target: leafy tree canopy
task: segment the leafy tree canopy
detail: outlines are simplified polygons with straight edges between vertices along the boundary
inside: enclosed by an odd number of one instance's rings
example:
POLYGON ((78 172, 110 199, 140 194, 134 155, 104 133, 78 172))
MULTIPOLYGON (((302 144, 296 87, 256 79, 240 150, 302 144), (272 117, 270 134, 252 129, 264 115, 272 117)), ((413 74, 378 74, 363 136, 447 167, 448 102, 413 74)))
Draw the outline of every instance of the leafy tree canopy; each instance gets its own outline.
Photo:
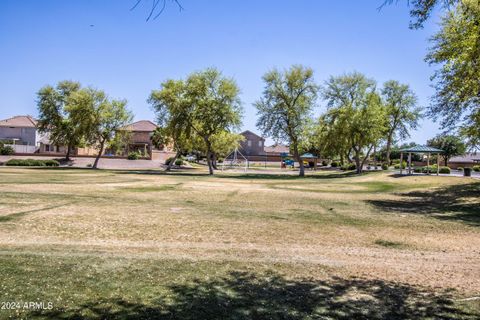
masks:
POLYGON ((282 141, 288 143, 293 151, 294 156, 300 165, 300 176, 304 176, 304 171, 303 162, 300 158, 300 139, 311 117, 311 112, 315 104, 319 87, 314 81, 312 69, 298 65, 294 65, 289 69, 282 72, 276 69, 266 73, 263 77, 265 84, 263 95, 254 105, 257 108, 259 117, 257 121, 257 127, 262 131, 264 135, 272 137, 275 141, 282 141))

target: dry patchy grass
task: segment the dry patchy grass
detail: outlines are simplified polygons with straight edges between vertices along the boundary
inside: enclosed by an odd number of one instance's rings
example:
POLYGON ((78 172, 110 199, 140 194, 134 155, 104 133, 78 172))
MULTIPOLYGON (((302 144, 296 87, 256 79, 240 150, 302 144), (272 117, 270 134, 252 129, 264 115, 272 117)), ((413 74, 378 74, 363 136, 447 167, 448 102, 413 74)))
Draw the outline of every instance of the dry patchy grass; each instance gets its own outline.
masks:
MULTIPOLYGON (((180 298, 198 299, 198 306, 211 304, 212 295, 202 296, 202 290, 212 291, 216 297, 231 291, 230 303, 237 313, 246 308, 247 302, 259 295, 274 304, 264 307, 271 314, 275 305, 285 303, 290 308, 276 318, 286 318, 316 313, 325 317, 342 318, 354 317, 379 318, 425 317, 461 310, 466 318, 480 311, 476 300, 461 305, 441 304, 435 299, 453 289, 450 299, 475 295, 480 291, 480 224, 479 201, 480 185, 478 180, 449 177, 424 176, 396 177, 383 172, 357 176, 332 172, 315 173, 304 179, 287 175, 222 173, 215 177, 209 177, 199 170, 183 173, 165 174, 155 171, 109 171, 0 168, 0 249, 2 277, 11 279, 2 285, 8 299, 33 298, 39 295, 72 298, 72 291, 63 287, 73 286, 80 298, 67 304, 57 301, 66 315, 69 311, 73 318, 115 318, 130 312, 136 316, 172 314, 189 318, 180 298), (265 297, 255 291, 260 283, 265 286, 271 271, 282 291, 292 287, 311 302, 311 310, 301 310, 296 301, 286 301, 275 289, 265 297), (412 303, 421 301, 435 313, 413 313, 412 303), (403 293, 407 296, 403 301, 404 314, 384 313, 381 309, 392 312, 403 293), (238 277, 251 286, 252 296, 246 296, 238 277), (58 266, 60 276, 53 282, 54 273, 43 270, 42 265, 53 270, 58 266), (391 301, 379 298, 386 290, 396 298, 391 301), (358 300, 366 302, 361 312, 351 303, 358 300), (45 273, 41 279, 36 276, 27 281, 28 272, 45 273), (152 301, 156 295, 171 302, 152 301), (125 273, 126 280, 111 274, 125 273), (329 308, 337 304, 339 315, 329 308), (315 287, 328 288, 316 294, 315 287), (100 289, 98 283, 105 283, 106 290, 100 289), (213 292, 216 287, 225 287, 219 292, 213 292), (181 294, 171 287, 181 287, 181 294), (168 307, 170 302, 179 313, 168 307), (331 303, 319 303, 320 298, 331 303)), ((223 313, 213 307, 210 316, 223 313)))

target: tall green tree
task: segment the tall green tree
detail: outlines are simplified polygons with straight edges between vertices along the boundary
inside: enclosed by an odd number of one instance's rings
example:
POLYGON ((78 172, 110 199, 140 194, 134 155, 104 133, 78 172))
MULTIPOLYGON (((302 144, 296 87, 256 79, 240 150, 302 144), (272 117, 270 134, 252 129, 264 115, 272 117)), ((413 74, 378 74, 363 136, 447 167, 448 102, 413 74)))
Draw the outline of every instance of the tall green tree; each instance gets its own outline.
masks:
POLYGON ((257 127, 262 131, 264 135, 272 137, 274 140, 281 141, 288 143, 296 161, 298 161, 300 169, 299 175, 304 177, 304 167, 303 162, 300 158, 300 139, 305 130, 317 97, 319 87, 314 80, 314 74, 312 69, 299 65, 294 65, 289 69, 282 72, 276 69, 266 73, 263 77, 265 84, 262 98, 253 104, 258 110, 259 118, 257 122, 257 127))
POLYGON ((187 96, 192 101, 192 105, 190 125, 193 131, 202 139, 209 169, 209 174, 213 175, 214 169, 215 151, 213 143, 216 136, 228 132, 232 132, 240 127, 242 115, 242 110, 241 101, 239 97, 240 90, 234 80, 223 76, 217 69, 211 68, 204 71, 194 73, 189 76, 186 82, 187 90, 187 96))
POLYGON ((110 100, 103 91, 88 88, 82 89, 72 94, 70 98, 70 103, 68 107, 72 121, 81 124, 81 131, 85 138, 87 144, 97 149, 97 154, 92 168, 96 169, 100 158, 108 144, 114 139, 116 133, 122 128, 126 126, 133 118, 131 112, 127 109, 125 100, 110 100))
POLYGON ((443 150, 442 157, 443 155, 445 167, 447 166, 449 161, 452 157, 461 155, 465 154, 466 150, 466 146, 464 142, 460 137, 452 135, 443 135, 441 134, 427 141, 427 145, 443 150))
POLYGON ((381 92, 386 113, 387 119, 386 148, 386 161, 390 164, 390 154, 392 145, 397 138, 402 140, 410 137, 409 130, 415 130, 418 126, 418 122, 421 117, 421 108, 417 106, 417 97, 407 84, 401 84, 397 81, 392 80, 385 83, 381 92))
POLYGON ((474 119, 480 108, 480 0, 461 0, 454 10, 447 12, 441 23, 441 30, 430 40, 432 44, 426 59, 431 64, 440 66, 433 76, 436 92, 434 99, 428 114, 435 119, 441 118, 443 127, 449 128, 464 127, 463 131, 474 133, 476 130, 469 130, 469 126, 476 125, 474 119))
MULTIPOLYGON (((185 151, 187 145, 193 150, 192 140, 198 143, 194 149, 204 151, 209 169, 209 174, 213 174, 215 166, 216 146, 220 145, 218 141, 220 137, 226 137, 241 124, 242 107, 239 97, 239 89, 234 80, 225 77, 217 70, 212 68, 204 71, 193 73, 185 80, 168 80, 163 83, 161 89, 153 92, 150 96, 149 100, 157 114, 157 121, 164 137, 172 139, 178 156, 185 151)), ((223 149, 226 144, 221 144, 223 149)))
POLYGON ((459 132, 461 136, 467 141, 469 147, 476 150, 480 149, 480 109, 478 109, 472 113, 466 123, 459 128, 459 132))
MULTIPOLYGON (((463 0, 406 0, 411 8, 410 11, 410 16, 414 19, 410 21, 410 28, 415 29, 423 28, 425 21, 429 19, 431 15, 434 11, 436 7, 440 7, 444 9, 450 8, 463 0)), ((385 0, 382 7, 387 4, 397 3, 400 0, 385 0)))
POLYGON ((323 121, 329 125, 330 136, 333 140, 336 136, 341 137, 340 142, 346 143, 344 150, 351 149, 354 155, 357 173, 363 172, 363 167, 371 152, 379 142, 383 139, 386 129, 386 113, 379 95, 376 91, 376 84, 374 80, 367 78, 362 74, 356 72, 341 76, 329 78, 322 92, 323 98, 327 101, 328 109, 326 113, 323 117, 323 121))
POLYGON ((170 171, 172 166, 177 158, 183 153, 187 152, 191 149, 193 136, 194 133, 191 125, 193 118, 194 105, 192 100, 188 94, 188 89, 184 80, 167 80, 161 84, 160 90, 153 90, 148 100, 156 114, 158 127, 154 133, 152 141, 156 146, 165 145, 172 145, 176 153, 173 160, 167 165, 166 171, 170 171))
POLYGON ((37 125, 40 133, 49 135, 49 139, 52 144, 65 146, 67 150, 65 159, 69 162, 72 149, 81 145, 83 137, 80 131, 81 124, 72 120, 69 111, 68 106, 70 102, 70 97, 73 93, 78 91, 81 87, 80 83, 71 81, 61 81, 55 87, 51 86, 46 86, 40 89, 37 95, 37 105, 39 116, 37 125))

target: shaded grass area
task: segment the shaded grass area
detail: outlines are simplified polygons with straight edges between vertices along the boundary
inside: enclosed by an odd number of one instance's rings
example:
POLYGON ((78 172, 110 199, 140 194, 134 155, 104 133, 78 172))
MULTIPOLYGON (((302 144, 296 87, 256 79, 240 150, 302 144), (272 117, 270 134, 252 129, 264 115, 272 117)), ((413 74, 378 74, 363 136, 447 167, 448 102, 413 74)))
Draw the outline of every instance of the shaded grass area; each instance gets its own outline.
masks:
POLYGON ((384 247, 398 249, 406 248, 407 246, 406 244, 401 242, 395 241, 386 240, 382 239, 378 239, 373 242, 377 245, 384 247))
POLYGON ((9 317, 35 319, 319 319, 421 319, 425 318, 444 319, 477 319, 480 315, 471 303, 461 304, 456 302, 455 291, 433 292, 427 289, 392 282, 354 278, 326 277, 322 280, 309 277, 288 276, 302 270, 293 270, 288 266, 279 266, 274 270, 263 265, 250 264, 129 259, 92 257, 47 257, 28 255, 12 255, 3 253, 0 262, 0 275, 4 281, 0 284, 5 301, 41 301, 53 303, 53 310, 20 310, 19 315, 11 311, 0 310, 0 319, 9 317))
POLYGON ((149 192, 168 191, 175 190, 179 188, 184 183, 179 183, 175 184, 168 184, 157 186, 151 186, 131 187, 126 187, 122 188, 123 190, 133 192, 149 192))
POLYGON ((20 211, 8 214, 9 215, 1 215, 0 218, 0 223, 3 222, 10 222, 21 218, 28 215, 28 214, 45 211, 62 207, 72 204, 74 202, 70 202, 70 203, 61 204, 48 206, 36 209, 20 211))
POLYGON ((429 215, 441 220, 458 221, 474 226, 480 226, 480 182, 474 183, 448 186, 434 190, 417 191, 400 194, 401 198, 393 200, 368 200, 368 202, 384 212, 396 212, 420 215, 429 215))

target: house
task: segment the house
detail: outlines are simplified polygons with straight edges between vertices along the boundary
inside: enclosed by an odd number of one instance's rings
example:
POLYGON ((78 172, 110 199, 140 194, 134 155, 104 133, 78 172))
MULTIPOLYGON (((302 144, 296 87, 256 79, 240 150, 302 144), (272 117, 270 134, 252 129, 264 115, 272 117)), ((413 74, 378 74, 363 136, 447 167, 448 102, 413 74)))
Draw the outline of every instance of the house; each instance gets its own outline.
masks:
POLYGON ((127 131, 129 134, 128 143, 126 149, 126 153, 133 152, 139 152, 145 155, 151 155, 154 148, 151 139, 153 133, 157 127, 157 125, 150 121, 146 120, 141 120, 125 126, 122 130, 127 131))
POLYGON ((265 139, 262 137, 248 130, 247 130, 239 134, 243 135, 245 139, 241 143, 240 141, 240 146, 239 151, 245 156, 261 156, 265 155, 264 147, 265 139))
POLYGON ((270 156, 280 156, 286 154, 288 155, 290 152, 289 146, 283 145, 284 144, 279 144, 277 143, 264 149, 266 154, 270 156))
POLYGON ((21 115, 20 116, 16 116, 4 120, 0 120, 0 141, 3 141, 4 143, 13 147, 16 153, 33 153, 37 151, 39 143, 41 137, 36 128, 37 122, 34 118, 28 115, 21 115))

